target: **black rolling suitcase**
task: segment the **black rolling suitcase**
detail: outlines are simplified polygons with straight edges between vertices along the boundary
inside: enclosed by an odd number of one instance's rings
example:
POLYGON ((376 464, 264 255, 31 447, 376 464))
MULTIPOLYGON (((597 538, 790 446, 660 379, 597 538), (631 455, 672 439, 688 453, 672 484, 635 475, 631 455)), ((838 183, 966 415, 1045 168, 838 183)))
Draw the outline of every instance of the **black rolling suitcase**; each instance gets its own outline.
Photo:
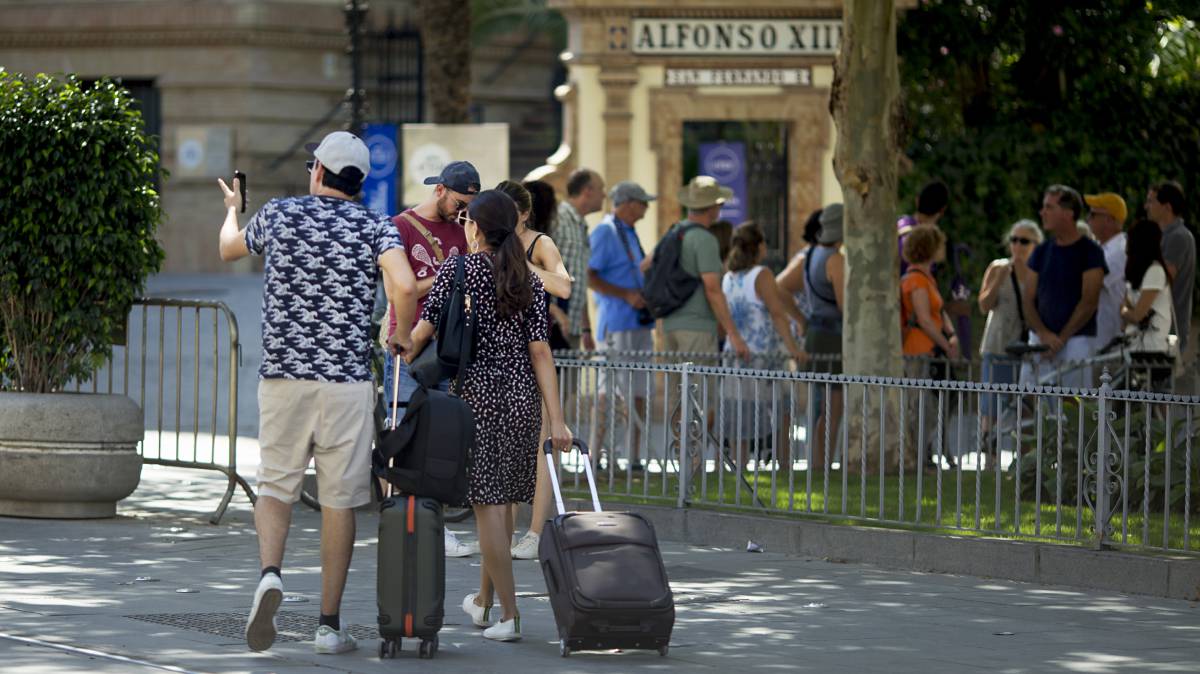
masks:
MULTIPOLYGON (((378 628, 381 637, 380 658, 395 657, 404 638, 420 639, 419 658, 432 658, 438 649, 438 634, 443 625, 444 614, 445 558, 443 510, 440 501, 426 497, 398 494, 382 499, 380 510, 377 575, 378 628)), ((396 420, 396 409, 393 405, 392 420, 396 420)))
POLYGON ((584 456, 584 464, 595 512, 565 512, 549 440, 544 449, 559 515, 547 522, 539 546, 539 556, 560 637, 560 652, 564 658, 574 650, 631 649, 657 649, 662 656, 667 654, 675 616, 673 596, 652 525, 640 515, 626 512, 602 512, 586 445, 576 438, 575 443, 584 456))

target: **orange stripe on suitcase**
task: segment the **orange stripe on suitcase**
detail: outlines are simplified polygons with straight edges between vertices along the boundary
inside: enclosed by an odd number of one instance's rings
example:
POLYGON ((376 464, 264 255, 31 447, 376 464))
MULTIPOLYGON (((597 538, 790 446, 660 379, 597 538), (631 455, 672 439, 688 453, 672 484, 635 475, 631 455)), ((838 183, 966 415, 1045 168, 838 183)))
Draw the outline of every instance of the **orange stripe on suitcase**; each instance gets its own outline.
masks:
POLYGON ((410 495, 408 498, 407 521, 407 533, 411 534, 415 533, 415 495, 410 495))
POLYGON ((413 637, 413 615, 410 613, 404 615, 404 632, 405 636, 409 637, 413 637))

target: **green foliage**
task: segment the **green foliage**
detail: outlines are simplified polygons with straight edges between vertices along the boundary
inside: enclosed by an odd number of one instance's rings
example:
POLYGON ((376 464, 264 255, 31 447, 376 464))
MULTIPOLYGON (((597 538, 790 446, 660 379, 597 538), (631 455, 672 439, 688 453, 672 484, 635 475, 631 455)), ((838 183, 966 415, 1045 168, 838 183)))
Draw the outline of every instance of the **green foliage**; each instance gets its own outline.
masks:
POLYGON ((154 235, 163 215, 155 188, 159 159, 144 131, 141 116, 128 92, 109 80, 86 87, 75 78, 57 79, 43 74, 30 78, 0 70, 0 180, 7 194, 0 202, 0 318, 4 338, 0 343, 0 381, 4 386, 32 392, 58 391, 70 379, 83 376, 111 356, 111 338, 122 331, 130 305, 144 286, 146 277, 159 269, 164 255, 154 235))
POLYGON ((546 0, 471 0, 472 19, 471 34, 473 44, 483 44, 503 35, 517 33, 530 37, 538 35, 546 35, 558 50, 565 49, 567 40, 567 25, 565 19, 557 10, 549 9, 546 0))
MULTIPOLYGON (((953 196, 945 224, 955 240, 968 243, 975 253, 965 275, 977 288, 988 261, 1008 253, 1001 240, 1009 225, 1022 217, 1036 219, 1043 188, 1054 183, 1070 184, 1083 192, 1112 191, 1124 195, 1133 218, 1142 205, 1148 184, 1163 179, 1178 179, 1195 204, 1200 189, 1200 56, 1199 5, 1188 0, 1115 0, 1082 4, 1063 0, 927 0, 904 14, 897 37, 905 102, 906 152, 914 168, 901 182, 901 203, 909 209, 922 183, 937 176, 946 181, 953 196)), ((1200 210, 1192 208, 1192 224, 1200 210)))
MULTIPOLYGON (((1150 513, 1163 513, 1165 486, 1170 481, 1170 509, 1177 514, 1182 510, 1189 486, 1193 513, 1200 512, 1200 466, 1194 453, 1190 461, 1191 474, 1189 478, 1188 436, 1195 438, 1200 430, 1200 422, 1194 422, 1189 430, 1186 420, 1177 416, 1171 421, 1171 448, 1168 474, 1167 427, 1163 405, 1142 406, 1132 405, 1127 414, 1123 404, 1117 404, 1118 418, 1111 422, 1110 451, 1123 454, 1123 446, 1128 436, 1128 466, 1119 460, 1117 470, 1124 482, 1130 511, 1141 512, 1144 505, 1150 513)), ((1029 427, 1022 430, 1023 453, 1017 466, 1021 476, 1021 498, 1028 501, 1034 500, 1040 485, 1042 503, 1055 503, 1060 466, 1057 446, 1058 418, 1054 409, 1045 406, 1042 411, 1041 485, 1037 479, 1036 427, 1029 427)), ((1064 399, 1062 408, 1061 504, 1076 504, 1078 495, 1079 415, 1084 414, 1084 451, 1094 453, 1097 449, 1095 417, 1099 404, 1093 400, 1064 399)), ((1119 512, 1123 506, 1119 502, 1112 507, 1119 512)))

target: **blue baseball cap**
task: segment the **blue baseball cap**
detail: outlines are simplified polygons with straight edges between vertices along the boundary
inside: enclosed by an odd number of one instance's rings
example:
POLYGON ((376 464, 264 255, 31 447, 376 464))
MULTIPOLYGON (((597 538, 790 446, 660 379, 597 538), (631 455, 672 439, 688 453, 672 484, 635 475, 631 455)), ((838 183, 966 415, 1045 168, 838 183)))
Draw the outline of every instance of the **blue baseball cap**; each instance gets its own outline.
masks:
POLYGON ((458 193, 466 195, 473 195, 479 193, 481 186, 480 178, 477 170, 472 164, 466 161, 455 161, 446 165, 439 175, 427 177, 423 182, 427 185, 434 185, 441 184, 458 193))

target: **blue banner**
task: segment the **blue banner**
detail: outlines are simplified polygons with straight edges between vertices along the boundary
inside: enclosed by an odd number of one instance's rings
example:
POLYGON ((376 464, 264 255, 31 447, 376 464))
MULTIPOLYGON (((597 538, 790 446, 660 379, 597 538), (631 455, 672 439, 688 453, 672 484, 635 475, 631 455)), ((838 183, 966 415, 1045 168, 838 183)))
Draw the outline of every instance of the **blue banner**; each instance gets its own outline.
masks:
POLYGON ((363 191, 363 202, 368 208, 390 216, 397 213, 397 167, 398 161, 397 124, 367 124, 364 140, 370 151, 370 171, 364 182, 363 191))
POLYGON ((736 225, 748 219, 746 211, 746 181, 745 144, 740 142, 719 142, 715 143, 700 143, 699 148, 699 173, 715 178, 719 184, 733 190, 733 195, 722 207, 720 218, 728 221, 736 225))

